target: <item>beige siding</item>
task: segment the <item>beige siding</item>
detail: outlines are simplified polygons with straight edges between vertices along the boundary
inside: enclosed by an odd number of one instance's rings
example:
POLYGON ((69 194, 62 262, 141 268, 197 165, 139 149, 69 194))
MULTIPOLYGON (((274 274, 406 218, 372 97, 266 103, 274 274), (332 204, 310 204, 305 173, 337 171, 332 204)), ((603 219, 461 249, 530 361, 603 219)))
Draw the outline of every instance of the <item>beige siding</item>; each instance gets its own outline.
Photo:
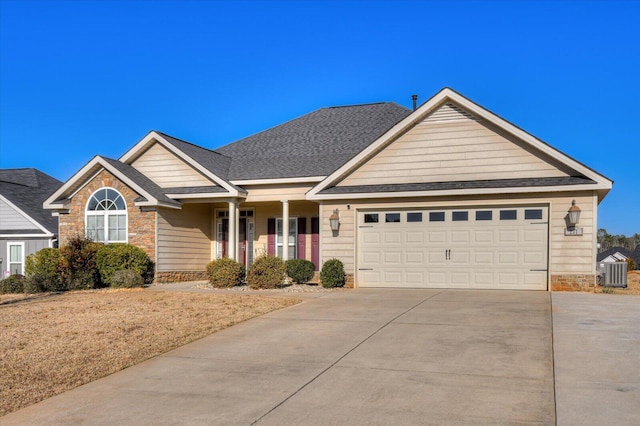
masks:
POLYGON ((476 120, 460 113, 445 105, 430 115, 377 154, 338 184, 340 186, 429 182, 463 181, 482 179, 499 179, 566 176, 566 172, 557 168, 554 161, 544 159, 542 154, 537 154, 525 148, 524 144, 506 136, 476 120))
POLYGON ((321 206, 321 263, 335 256, 344 262, 347 273, 354 273, 357 267, 355 260, 356 241, 355 216, 357 209, 423 208, 479 206, 546 204, 550 205, 549 242, 549 266, 550 274, 595 274, 595 244, 597 225, 594 212, 596 193, 582 192, 568 195, 542 194, 530 197, 520 195, 497 197, 475 196, 462 200, 450 197, 416 200, 404 199, 385 201, 355 201, 350 203, 350 211, 345 204, 325 204, 321 206), (578 227, 583 228, 583 236, 565 236, 565 217, 573 199, 582 210, 578 227), (337 235, 333 235, 329 227, 328 218, 336 207, 340 213, 340 229, 337 235))
POLYGON ((133 167, 145 175, 162 188, 179 187, 210 186, 215 184, 182 160, 169 151, 159 143, 155 143, 131 164, 133 167))
POLYGON ((274 201, 279 202, 283 200, 306 200, 306 193, 313 187, 308 184, 288 184, 286 185, 248 185, 242 186, 247 190, 248 194, 246 201, 248 203, 255 202, 274 201))
POLYGON ((211 259, 211 207, 207 204, 185 204, 181 210, 165 209, 158 209, 158 226, 157 247, 158 271, 162 272, 169 271, 204 271, 207 264, 211 259))
POLYGON ((2 231, 15 230, 31 230, 38 229, 37 226, 32 223, 12 207, 2 200, 0 200, 0 234, 2 231))

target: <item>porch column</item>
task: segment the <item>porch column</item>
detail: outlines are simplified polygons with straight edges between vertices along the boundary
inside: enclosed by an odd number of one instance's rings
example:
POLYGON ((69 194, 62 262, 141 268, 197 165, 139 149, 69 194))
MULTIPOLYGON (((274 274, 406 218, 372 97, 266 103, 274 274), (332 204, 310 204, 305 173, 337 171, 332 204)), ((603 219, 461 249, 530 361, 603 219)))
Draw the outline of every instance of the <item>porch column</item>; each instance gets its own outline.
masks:
POLYGON ((242 249, 241 244, 244 242, 240 242, 240 201, 238 201, 235 206, 235 237, 236 245, 235 243, 236 249, 235 260, 240 261, 242 258, 240 251, 242 249))
POLYGON ((228 204, 229 204, 229 219, 228 242, 228 257, 234 260, 237 260, 237 253, 236 249, 237 245, 237 241, 236 210, 237 206, 235 200, 230 200, 228 204))
POLYGON ((283 245, 282 260, 286 262, 288 259, 289 243, 288 245, 289 231, 289 207, 288 200, 282 200, 283 208, 282 230, 283 240, 283 245))

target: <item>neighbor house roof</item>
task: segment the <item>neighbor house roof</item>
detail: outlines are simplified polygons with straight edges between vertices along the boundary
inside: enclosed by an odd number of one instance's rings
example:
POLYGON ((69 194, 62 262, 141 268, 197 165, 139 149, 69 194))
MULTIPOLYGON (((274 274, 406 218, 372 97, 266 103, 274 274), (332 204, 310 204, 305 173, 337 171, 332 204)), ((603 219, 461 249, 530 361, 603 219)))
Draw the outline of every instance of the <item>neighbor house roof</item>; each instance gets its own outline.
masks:
POLYGON ((370 104, 323 108, 217 149, 215 151, 231 159, 228 180, 271 179, 322 176, 329 175, 376 140, 390 128, 410 114, 410 110, 394 103, 375 103, 370 104))
POLYGON ((51 234, 56 234, 58 223, 57 218, 53 217, 49 211, 43 210, 42 202, 63 184, 56 179, 34 168, 22 168, 20 169, 4 169, 0 170, 0 195, 51 234))
POLYGON ((634 251, 628 249, 624 247, 613 247, 609 249, 603 251, 597 254, 597 261, 599 262, 605 259, 610 256, 614 256, 614 258, 616 254, 621 254, 626 258, 630 258, 634 260, 636 264, 640 264, 640 244, 638 244, 634 251))

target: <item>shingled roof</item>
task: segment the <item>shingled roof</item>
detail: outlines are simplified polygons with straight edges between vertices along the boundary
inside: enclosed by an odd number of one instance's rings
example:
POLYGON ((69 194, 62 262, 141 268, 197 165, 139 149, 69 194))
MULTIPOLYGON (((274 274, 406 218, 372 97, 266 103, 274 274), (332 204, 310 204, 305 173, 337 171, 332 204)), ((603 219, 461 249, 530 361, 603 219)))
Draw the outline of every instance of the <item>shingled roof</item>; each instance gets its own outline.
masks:
POLYGON ((216 152, 232 159, 227 178, 231 180, 265 179, 320 176, 329 175, 373 142, 397 123, 410 114, 410 110, 394 103, 376 103, 370 104, 323 108, 272 128, 216 149, 216 152))
POLYGON ((52 216, 51 212, 44 210, 42 205, 44 200, 52 194, 63 183, 56 179, 34 168, 23 168, 19 169, 0 169, 0 194, 51 233, 57 233, 58 219, 52 216))

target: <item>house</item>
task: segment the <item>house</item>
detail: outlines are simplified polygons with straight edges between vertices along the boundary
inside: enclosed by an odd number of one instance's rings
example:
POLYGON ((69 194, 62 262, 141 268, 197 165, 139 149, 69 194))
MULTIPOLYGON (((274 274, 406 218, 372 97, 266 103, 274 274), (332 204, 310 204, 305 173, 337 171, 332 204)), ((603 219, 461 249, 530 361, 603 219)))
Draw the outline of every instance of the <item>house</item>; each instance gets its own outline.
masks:
POLYGON ((603 263, 628 261, 626 260, 631 258, 636 266, 636 270, 640 268, 640 244, 638 244, 633 252, 625 247, 613 247, 598 253, 596 259, 598 263, 603 263))
POLYGON ((63 183, 56 179, 34 168, 22 169, 0 169, 0 279, 13 274, 24 274, 25 260, 27 256, 43 248, 55 246, 58 230, 58 221, 56 217, 52 217, 51 212, 44 210, 42 205, 43 201, 55 191, 63 183))
POLYGON ((301 258, 312 260, 318 269, 329 258, 339 258, 345 265, 349 283, 357 287, 405 287, 558 290, 595 285, 597 207, 612 187, 612 181, 447 87, 412 111, 393 103, 383 103, 324 108, 212 151, 153 130, 116 160, 96 155, 43 203, 59 217, 60 242, 81 231, 98 241, 131 243, 142 247, 156 263, 156 280, 162 282, 204 278, 205 265, 212 259, 227 255, 249 266, 260 254, 273 253, 284 259, 301 258))

